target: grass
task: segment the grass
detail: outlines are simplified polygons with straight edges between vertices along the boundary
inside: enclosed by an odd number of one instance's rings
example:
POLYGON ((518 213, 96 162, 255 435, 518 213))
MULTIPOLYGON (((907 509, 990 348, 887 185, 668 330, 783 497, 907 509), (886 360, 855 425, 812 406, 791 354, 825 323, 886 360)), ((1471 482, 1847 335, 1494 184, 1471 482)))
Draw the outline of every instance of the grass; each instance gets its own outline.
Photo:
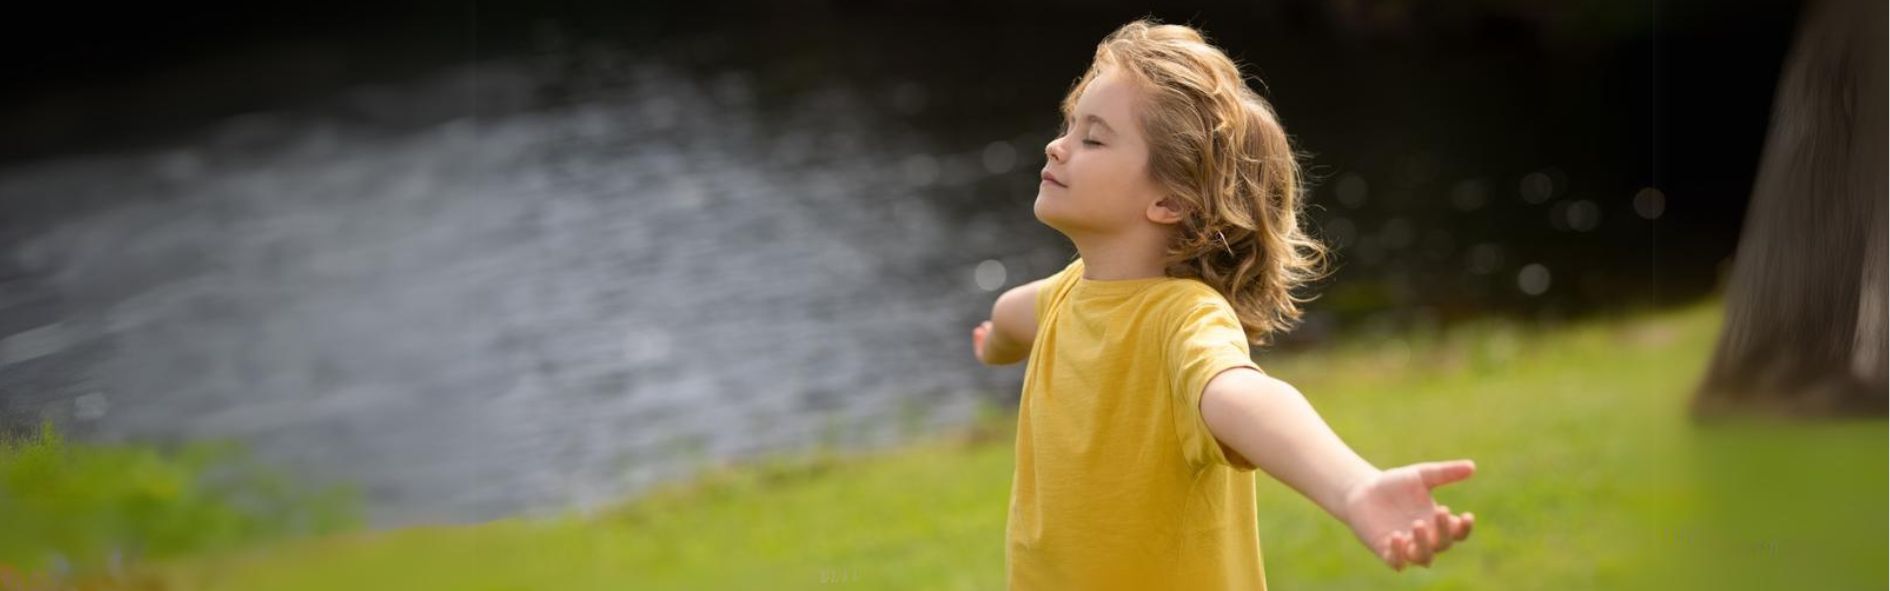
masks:
MULTIPOLYGON (((1719 308, 1706 304, 1681 310, 1579 323, 1538 332, 1495 321, 1428 335, 1389 337, 1302 354, 1260 357, 1269 372, 1297 385, 1348 442, 1380 467, 1465 456, 1479 461, 1476 478, 1438 490, 1440 502, 1478 514, 1478 532, 1440 558, 1434 568, 1392 573, 1356 543, 1345 528, 1288 488, 1260 475, 1260 530, 1269 584, 1277 589, 1885 589, 1886 431, 1884 420, 1806 425, 1748 423, 1696 426, 1684 416, 1686 397, 1705 364, 1719 320, 1719 308)), ((1004 521, 1011 476, 1013 415, 999 412, 971 430, 861 457, 821 455, 723 470, 597 514, 344 534, 156 562, 141 570, 156 587, 172 589, 813 589, 835 584, 864 589, 1002 589, 1004 521)))
POLYGON ((202 442, 167 451, 144 445, 69 443, 49 422, 34 433, 0 439, 0 591, 24 587, 26 580, 40 581, 31 588, 46 587, 54 578, 120 571, 133 563, 233 549, 270 540, 344 530, 357 522, 355 493, 344 486, 311 490, 249 459, 239 446, 225 442, 202 442))

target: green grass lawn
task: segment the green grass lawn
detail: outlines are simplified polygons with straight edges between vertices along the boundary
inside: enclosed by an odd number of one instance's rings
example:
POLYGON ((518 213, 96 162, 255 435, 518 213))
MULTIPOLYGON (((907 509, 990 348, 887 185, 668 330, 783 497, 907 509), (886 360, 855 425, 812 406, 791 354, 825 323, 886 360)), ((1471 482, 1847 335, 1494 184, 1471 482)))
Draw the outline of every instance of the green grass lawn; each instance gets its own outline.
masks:
MULTIPOLYGON (((1298 386, 1350 444, 1379 467, 1464 456, 1478 461, 1476 478, 1438 490, 1440 501, 1479 517, 1473 538, 1440 557, 1433 568, 1391 572, 1310 502, 1261 473, 1259 526, 1269 582, 1274 589, 1883 589, 1886 585, 1886 432, 1883 420, 1808 426, 1749 424, 1694 427, 1682 410, 1707 358, 1719 320, 1718 306, 1708 304, 1675 311, 1580 323, 1537 333, 1494 321, 1423 337, 1357 342, 1308 354, 1259 356, 1267 371, 1298 386)), ((167 589, 809 589, 1002 589, 1004 517, 1011 477, 1011 413, 996 413, 976 429, 866 456, 786 460, 720 471, 609 511, 586 516, 341 534, 159 562, 144 567, 145 582, 167 589)))

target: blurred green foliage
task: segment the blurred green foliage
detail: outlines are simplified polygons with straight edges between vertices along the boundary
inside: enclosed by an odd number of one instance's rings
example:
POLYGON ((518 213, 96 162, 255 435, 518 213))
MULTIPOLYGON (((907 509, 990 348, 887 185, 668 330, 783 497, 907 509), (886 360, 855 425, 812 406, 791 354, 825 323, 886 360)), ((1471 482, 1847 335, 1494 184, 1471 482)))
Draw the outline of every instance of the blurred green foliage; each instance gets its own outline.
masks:
POLYGON ((356 493, 342 485, 308 490, 279 472, 253 461, 238 445, 227 442, 198 442, 167 452, 148 445, 78 443, 65 439, 50 422, 34 433, 0 440, 0 563, 7 571, 78 576, 119 570, 134 562, 226 549, 273 538, 332 533, 358 524, 356 493))

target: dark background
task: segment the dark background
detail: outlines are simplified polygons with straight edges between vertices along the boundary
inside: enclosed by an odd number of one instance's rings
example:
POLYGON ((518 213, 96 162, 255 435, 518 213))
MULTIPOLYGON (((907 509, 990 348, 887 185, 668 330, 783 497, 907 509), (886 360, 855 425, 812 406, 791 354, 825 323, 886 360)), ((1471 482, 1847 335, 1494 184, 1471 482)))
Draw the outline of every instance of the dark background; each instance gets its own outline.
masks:
POLYGON ((321 97, 362 81, 397 80, 446 64, 553 51, 542 34, 553 24, 566 39, 595 39, 705 71, 732 63, 758 69, 779 96, 832 79, 918 76, 940 90, 917 125, 943 142, 971 144, 1002 130, 1030 130, 1048 138, 1055 102, 1086 62, 1095 41, 1120 23, 1143 14, 1199 26, 1262 79, 1315 174, 1318 221, 1333 217, 1332 178, 1349 169, 1382 180, 1360 212, 1344 212, 1360 236, 1392 217, 1410 221, 1409 254, 1341 258, 1341 317, 1362 317, 1370 307, 1424 308, 1446 319, 1496 312, 1551 310, 1551 315, 1690 300, 1714 289, 1741 222, 1778 72, 1799 6, 1790 2, 1610 2, 1558 8, 1525 3, 1411 5, 1362 2, 1211 3, 1150 9, 1133 3, 857 2, 614 3, 414 2, 281 7, 136 7, 95 10, 48 4, 33 18, 12 20, 0 50, 12 89, 0 99, 0 157, 11 162, 132 146, 182 135, 219 118, 256 109, 323 108, 321 97), (1542 297, 1520 295, 1503 277, 1463 277, 1461 260, 1470 242, 1503 244, 1509 268, 1524 259, 1551 262, 1556 287, 1542 297), (1554 212, 1515 199, 1517 180, 1535 170, 1560 178, 1557 197, 1587 198, 1600 205, 1601 225, 1591 232, 1557 231, 1541 220, 1554 212), (1490 207, 1469 216, 1438 206, 1456 179, 1486 178, 1490 207), (1631 196, 1650 185, 1665 194, 1667 207, 1656 223, 1634 217, 1631 196), (1421 254, 1428 229, 1443 229, 1452 239, 1430 258, 1421 254))

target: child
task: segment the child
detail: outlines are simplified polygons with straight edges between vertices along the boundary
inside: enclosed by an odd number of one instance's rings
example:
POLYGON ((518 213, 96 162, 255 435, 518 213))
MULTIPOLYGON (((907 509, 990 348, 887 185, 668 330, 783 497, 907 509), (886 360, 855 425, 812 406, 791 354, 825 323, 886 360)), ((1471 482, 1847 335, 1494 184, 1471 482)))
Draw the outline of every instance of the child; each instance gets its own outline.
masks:
POLYGON ((1348 525, 1366 547, 1393 569, 1424 564, 1470 533, 1474 518, 1435 504, 1430 489, 1472 476, 1473 461, 1426 462, 1381 471, 1348 449, 1293 386, 1265 374, 1251 359, 1249 346, 1289 328, 1301 314, 1291 290, 1316 276, 1326 253, 1300 228, 1301 176, 1287 136, 1268 104, 1247 86, 1236 65, 1192 28, 1140 20, 1117 29, 1098 46, 1093 62, 1062 103, 1064 131, 1049 143, 1034 215, 1072 240, 1080 256, 1059 273, 1004 292, 972 335, 974 352, 985 364, 1003 365, 1029 358, 1017 424, 1016 463, 1007 530, 1007 576, 1010 589, 1265 589, 1252 471, 1263 468, 1348 525))

